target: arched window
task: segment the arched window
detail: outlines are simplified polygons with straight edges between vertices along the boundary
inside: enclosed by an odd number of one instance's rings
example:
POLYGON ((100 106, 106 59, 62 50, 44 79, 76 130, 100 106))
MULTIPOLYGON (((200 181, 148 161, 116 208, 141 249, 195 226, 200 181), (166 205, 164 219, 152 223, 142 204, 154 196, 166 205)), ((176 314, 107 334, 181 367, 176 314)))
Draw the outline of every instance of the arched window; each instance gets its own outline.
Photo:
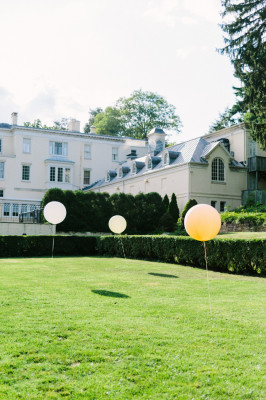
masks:
POLYGON ((168 153, 165 153, 163 157, 163 164, 165 165, 169 163, 168 153))
POLYGON ((223 160, 219 158, 215 158, 212 162, 212 181, 215 181, 224 182, 225 180, 224 164, 223 160))
POLYGON ((151 158, 149 158, 147 163, 147 167, 148 169, 152 169, 152 162, 151 158))
POLYGON ((136 172, 136 163, 133 163, 132 168, 132 173, 135 174, 136 172))

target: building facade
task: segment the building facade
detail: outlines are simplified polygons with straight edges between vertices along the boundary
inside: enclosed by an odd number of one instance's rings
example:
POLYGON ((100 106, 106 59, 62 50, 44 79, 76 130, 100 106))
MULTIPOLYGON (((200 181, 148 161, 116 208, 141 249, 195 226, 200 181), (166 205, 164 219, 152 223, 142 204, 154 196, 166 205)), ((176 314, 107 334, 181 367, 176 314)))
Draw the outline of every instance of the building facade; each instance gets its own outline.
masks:
POLYGON ((79 121, 70 120, 68 131, 62 131, 19 126, 17 113, 13 113, 11 117, 11 124, 0 123, 0 215, 2 219, 17 218, 21 212, 27 212, 40 205, 42 198, 48 189, 56 187, 65 190, 75 190, 82 189, 102 177, 107 169, 115 169, 121 161, 125 160, 128 154, 133 154, 141 156, 147 153, 147 141, 121 137, 102 136, 94 134, 80 133, 79 121))
POLYGON ((233 209, 241 205, 241 192, 250 189, 266 190, 266 153, 259 149, 256 143, 251 140, 243 123, 233 127, 221 130, 211 134, 169 147, 165 148, 165 133, 160 129, 155 129, 148 134, 149 142, 149 152, 143 157, 130 158, 115 170, 109 170, 103 179, 90 185, 86 190, 92 190, 98 192, 118 193, 123 192, 135 195, 139 193, 157 192, 162 196, 176 194, 178 205, 181 211, 188 200, 194 198, 199 203, 204 203, 212 205, 219 211, 223 211, 227 208, 233 209), (251 165, 254 160, 260 160, 263 171, 251 171, 251 165))

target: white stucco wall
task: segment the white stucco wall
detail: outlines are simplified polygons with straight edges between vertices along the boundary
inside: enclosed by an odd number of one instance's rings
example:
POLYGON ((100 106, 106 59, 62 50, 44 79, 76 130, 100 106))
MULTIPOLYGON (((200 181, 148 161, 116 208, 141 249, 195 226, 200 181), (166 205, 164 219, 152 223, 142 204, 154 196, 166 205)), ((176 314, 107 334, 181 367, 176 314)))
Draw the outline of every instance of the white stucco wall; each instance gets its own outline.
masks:
POLYGON ((13 235, 11 236, 18 235, 25 235, 23 234, 30 235, 53 235, 57 232, 56 231, 55 225, 47 224, 34 224, 16 223, 0 222, 0 235, 13 235))

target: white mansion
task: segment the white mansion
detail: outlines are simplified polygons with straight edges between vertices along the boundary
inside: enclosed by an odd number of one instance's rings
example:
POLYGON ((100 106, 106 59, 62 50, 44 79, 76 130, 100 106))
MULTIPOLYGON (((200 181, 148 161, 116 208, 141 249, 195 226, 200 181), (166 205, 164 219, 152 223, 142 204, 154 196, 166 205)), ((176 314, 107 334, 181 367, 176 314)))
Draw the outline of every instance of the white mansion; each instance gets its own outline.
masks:
POLYGON ((113 194, 123 192, 135 195, 140 192, 146 193, 156 191, 162 196, 176 194, 178 205, 181 211, 188 200, 194 198, 199 203, 210 204, 219 211, 224 211, 225 207, 233 209, 241 205, 241 193, 247 189, 254 190, 266 190, 266 152, 259 149, 256 143, 250 139, 244 123, 169 147, 165 147, 165 132, 161 129, 155 128, 148 134, 149 151, 146 155, 139 157, 131 156, 117 168, 108 170, 105 176, 85 189, 113 194))
POLYGON ((241 191, 248 189, 266 189, 266 153, 259 149, 255 142, 250 139, 243 123, 208 135, 169 147, 165 147, 165 132, 157 128, 151 131, 147 140, 138 140, 130 138, 81 133, 79 121, 71 119, 67 131, 53 130, 19 126, 17 112, 11 115, 11 124, 0 122, 0 217, 4 220, 18 217, 19 213, 29 211, 40 205, 42 198, 47 190, 54 187, 71 190, 83 189, 112 193, 122 192, 135 194, 155 191, 162 195, 175 193, 181 210, 190 198, 195 198, 198 202, 211 204, 221 211, 227 206, 234 208, 241 204, 241 191))
POLYGON ((18 113, 12 113, 11 124, 0 123, 0 215, 3 220, 10 218, 18 217, 19 213, 30 211, 39 205, 46 191, 51 188, 56 187, 66 190, 75 190, 82 189, 102 177, 107 169, 114 169, 131 153, 141 156, 148 152, 147 142, 143 140, 137 140, 129 138, 97 135, 92 133, 88 134, 80 132, 80 123, 74 119, 70 120, 67 131, 32 128, 18 125, 18 113))

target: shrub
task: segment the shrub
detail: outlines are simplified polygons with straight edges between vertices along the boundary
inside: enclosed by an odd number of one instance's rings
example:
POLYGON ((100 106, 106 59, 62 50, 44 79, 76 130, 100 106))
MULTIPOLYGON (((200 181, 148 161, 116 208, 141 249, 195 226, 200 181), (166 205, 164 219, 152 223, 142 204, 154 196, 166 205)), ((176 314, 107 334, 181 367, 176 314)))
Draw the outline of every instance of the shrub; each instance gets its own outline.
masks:
POLYGON ((190 199, 186 204, 181 214, 181 218, 180 219, 182 228, 184 228, 184 222, 185 216, 189 209, 198 204, 196 200, 194 199, 190 199))
POLYGON ((175 230, 176 226, 175 222, 171 214, 167 211, 161 216, 159 223, 159 228, 164 232, 172 232, 175 230))
POLYGON ((225 212, 221 214, 221 218, 222 222, 231 223, 246 224, 250 226, 256 227, 257 226, 266 225, 266 213, 262 213, 240 212, 241 213, 233 212, 225 212))
POLYGON ((171 197, 171 200, 169 206, 169 212, 172 216, 174 221, 177 222, 179 218, 179 209, 178 207, 175 193, 173 193, 171 197))
POLYGON ((169 205, 169 199, 167 195, 165 195, 163 199, 163 203, 165 207, 165 211, 168 211, 169 205))

